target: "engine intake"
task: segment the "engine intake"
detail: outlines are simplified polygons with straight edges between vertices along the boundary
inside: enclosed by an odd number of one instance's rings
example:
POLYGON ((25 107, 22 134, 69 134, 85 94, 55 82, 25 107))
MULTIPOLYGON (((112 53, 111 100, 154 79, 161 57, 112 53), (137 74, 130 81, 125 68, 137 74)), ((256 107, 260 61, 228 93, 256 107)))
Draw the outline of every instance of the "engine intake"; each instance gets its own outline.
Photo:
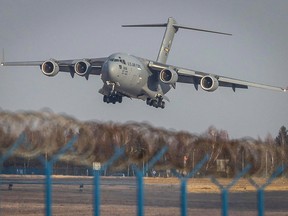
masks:
POLYGON ((209 75, 202 77, 201 82, 200 80, 200 84, 203 90, 211 92, 216 90, 218 88, 219 84, 218 80, 213 76, 209 75))
POLYGON ((43 74, 47 76, 53 76, 57 75, 60 69, 58 63, 54 60, 49 60, 42 63, 41 68, 43 74))
POLYGON ((160 73, 160 79, 163 83, 170 84, 174 84, 176 83, 178 79, 178 75, 177 72, 171 69, 163 69, 160 73))
POLYGON ((83 60, 76 62, 74 66, 74 69, 77 75, 81 76, 85 76, 85 75, 89 74, 91 68, 91 64, 86 60, 83 60))

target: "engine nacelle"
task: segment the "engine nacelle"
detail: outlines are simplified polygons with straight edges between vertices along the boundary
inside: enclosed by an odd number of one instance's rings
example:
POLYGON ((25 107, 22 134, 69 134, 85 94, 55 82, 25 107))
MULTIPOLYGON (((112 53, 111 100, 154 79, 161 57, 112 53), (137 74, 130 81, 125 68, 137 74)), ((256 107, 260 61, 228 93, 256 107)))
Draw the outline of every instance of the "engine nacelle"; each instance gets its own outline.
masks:
POLYGON ((57 75, 60 69, 58 63, 54 60, 49 60, 42 63, 41 68, 43 74, 47 76, 53 76, 57 75))
POLYGON ((76 62, 74 66, 74 69, 77 75, 81 76, 85 76, 86 75, 90 72, 91 66, 91 64, 86 60, 83 60, 76 62))
POLYGON ((201 82, 200 80, 200 84, 203 90, 211 92, 216 90, 218 88, 219 84, 218 80, 213 76, 209 75, 202 77, 201 82))
POLYGON ((174 84, 176 83, 178 79, 178 75, 177 72, 171 69, 164 69, 160 72, 159 77, 160 75, 160 79, 163 83, 170 84, 174 84))

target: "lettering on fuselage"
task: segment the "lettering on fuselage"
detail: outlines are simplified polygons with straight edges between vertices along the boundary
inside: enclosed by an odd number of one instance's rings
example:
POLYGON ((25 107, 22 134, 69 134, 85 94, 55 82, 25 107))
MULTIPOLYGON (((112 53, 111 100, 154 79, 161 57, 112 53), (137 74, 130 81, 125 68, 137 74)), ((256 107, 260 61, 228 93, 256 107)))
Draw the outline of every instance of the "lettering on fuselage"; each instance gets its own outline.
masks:
MULTIPOLYGON (((126 61, 124 60, 120 60, 121 63, 130 67, 132 67, 131 69, 133 72, 133 67, 138 69, 139 70, 141 70, 141 68, 140 64, 138 64, 131 62, 127 62, 127 64, 126 63, 126 61)), ((122 70, 122 75, 128 75, 128 67, 126 66, 120 65, 119 64, 119 69, 122 70)))
MULTIPOLYGON (((127 67, 123 67, 122 71, 122 75, 128 75, 128 68, 127 67)), ((121 68, 120 67, 120 69, 121 69, 121 68)))
POLYGON ((136 67, 137 68, 141 69, 141 66, 138 64, 130 62, 127 62, 128 66, 136 67))

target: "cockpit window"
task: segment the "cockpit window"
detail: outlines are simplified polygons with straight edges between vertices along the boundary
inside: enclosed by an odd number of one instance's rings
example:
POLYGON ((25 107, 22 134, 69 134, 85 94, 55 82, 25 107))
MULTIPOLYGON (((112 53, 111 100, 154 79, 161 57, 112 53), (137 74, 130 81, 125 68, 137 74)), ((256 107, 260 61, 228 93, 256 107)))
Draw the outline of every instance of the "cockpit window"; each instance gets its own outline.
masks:
POLYGON ((119 62, 121 60, 114 58, 112 58, 108 60, 111 60, 109 61, 115 62, 119 62))
POLYGON ((123 59, 112 58, 110 59, 109 60, 109 61, 116 62, 120 62, 125 65, 126 65, 126 61, 123 59))

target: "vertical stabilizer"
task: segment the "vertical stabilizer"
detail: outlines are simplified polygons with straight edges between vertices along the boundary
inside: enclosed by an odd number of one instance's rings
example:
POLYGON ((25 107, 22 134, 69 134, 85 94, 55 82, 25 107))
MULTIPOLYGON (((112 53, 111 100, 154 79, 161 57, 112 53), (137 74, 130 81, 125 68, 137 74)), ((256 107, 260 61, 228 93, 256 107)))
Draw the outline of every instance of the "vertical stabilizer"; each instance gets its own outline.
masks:
POLYGON ((157 61, 157 62, 164 63, 164 65, 167 61, 168 56, 171 49, 171 48, 175 33, 177 32, 177 29, 173 26, 177 24, 175 20, 176 19, 174 19, 170 17, 168 20, 165 33, 163 37, 162 43, 158 54, 157 61))
POLYGON ((170 17, 167 22, 168 23, 156 24, 145 24, 127 25, 122 25, 122 27, 166 27, 166 29, 157 58, 157 62, 165 64, 167 60, 169 53, 171 49, 172 43, 174 36, 178 29, 178 27, 174 27, 178 25, 177 24, 174 18, 170 17))

